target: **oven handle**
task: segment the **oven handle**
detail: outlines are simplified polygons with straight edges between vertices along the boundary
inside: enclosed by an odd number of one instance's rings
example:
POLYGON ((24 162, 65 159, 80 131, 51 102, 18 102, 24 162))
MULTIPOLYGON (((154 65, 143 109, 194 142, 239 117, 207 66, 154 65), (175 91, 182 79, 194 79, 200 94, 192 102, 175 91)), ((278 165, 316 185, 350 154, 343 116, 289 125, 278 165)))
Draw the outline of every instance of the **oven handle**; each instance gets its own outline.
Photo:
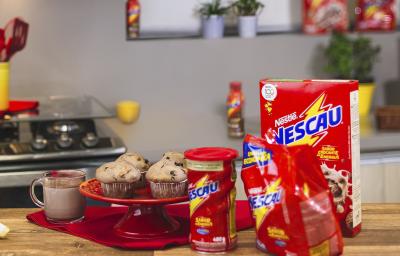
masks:
POLYGON ((87 161, 89 160, 62 162, 28 163, 24 164, 20 164, 13 166, 0 167, 0 188, 11 187, 28 187, 34 179, 40 177, 44 172, 52 170, 73 169, 79 169, 86 172, 86 179, 94 178, 95 174, 95 170, 101 165, 107 162, 114 160, 114 158, 110 159, 106 159, 102 159, 87 161))
POLYGON ((25 171, 23 172, 14 172, 0 173, 0 188, 11 187, 18 187, 29 186, 29 185, 32 181, 33 180, 41 176, 45 172, 43 171, 25 171))
MULTIPOLYGON (((33 180, 38 178, 42 176, 44 172, 48 171, 50 170, 47 169, 43 170, 30 171, 16 172, 6 172, 0 173, 0 188, 13 187, 27 187, 27 190, 33 180)), ((84 171, 86 174, 86 179, 90 179, 95 177, 95 174, 96 168, 90 167, 86 167, 88 168, 68 168, 71 169, 78 169, 84 171)), ((59 170, 60 170, 65 168, 59 168, 59 170)))
POLYGON ((103 164, 107 162, 111 162, 115 160, 115 157, 108 157, 110 158, 105 158, 78 160, 53 161, 44 162, 29 162, 23 163, 23 162, 16 164, 12 164, 0 165, 0 173, 7 172, 24 172, 28 171, 47 170, 73 169, 90 168, 97 168, 103 164))

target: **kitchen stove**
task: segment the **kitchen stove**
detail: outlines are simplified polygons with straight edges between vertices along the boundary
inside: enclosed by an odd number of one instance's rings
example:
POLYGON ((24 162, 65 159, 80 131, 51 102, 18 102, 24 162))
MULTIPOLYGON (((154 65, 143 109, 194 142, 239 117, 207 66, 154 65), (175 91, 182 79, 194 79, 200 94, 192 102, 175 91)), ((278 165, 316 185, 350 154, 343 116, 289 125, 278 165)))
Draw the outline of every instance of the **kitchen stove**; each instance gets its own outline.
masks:
POLYGON ((120 155, 126 152, 126 148, 122 141, 110 130, 102 119, 115 116, 99 103, 95 98, 86 96, 73 98, 65 97, 55 97, 43 98, 39 100, 40 104, 37 114, 33 115, 19 114, 0 121, 0 207, 33 207, 27 192, 31 181, 47 170, 80 169, 86 172, 87 178, 94 178, 96 169, 101 165, 114 160, 120 155))
POLYGON ((0 143, 4 143, 11 142, 18 140, 18 124, 14 123, 3 123, 5 124, 0 124, 0 143))
POLYGON ((88 119, 80 120, 39 121, 24 123, 8 123, 0 124, 0 163, 20 161, 38 161, 43 160, 81 158, 98 156, 116 155, 124 153, 126 149, 122 142, 117 137, 103 136, 99 135, 94 120, 88 119))

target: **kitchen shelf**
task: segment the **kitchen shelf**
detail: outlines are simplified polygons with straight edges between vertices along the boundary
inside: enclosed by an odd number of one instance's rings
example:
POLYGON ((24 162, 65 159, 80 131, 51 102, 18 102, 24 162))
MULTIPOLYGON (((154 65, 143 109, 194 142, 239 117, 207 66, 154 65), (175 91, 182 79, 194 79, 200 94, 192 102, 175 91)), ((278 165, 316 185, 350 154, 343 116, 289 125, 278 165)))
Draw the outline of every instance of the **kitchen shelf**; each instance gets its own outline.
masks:
MULTIPOLYGON (((149 32, 142 32, 139 38, 131 39, 127 39, 127 41, 134 41, 157 40, 162 40, 185 39, 203 39, 201 32, 181 32, 177 31, 175 32, 155 31, 151 31, 153 32, 147 31, 149 32)), ((257 36, 264 36, 286 34, 292 34, 307 35, 311 37, 314 36, 319 36, 317 35, 310 35, 303 33, 302 29, 300 25, 297 25, 290 29, 284 28, 281 29, 279 28, 272 30, 262 30, 258 32, 257 36)), ((239 35, 236 27, 226 27, 223 39, 224 38, 234 38, 239 37, 239 35)), ((362 33, 368 34, 371 33, 394 33, 400 31, 400 24, 395 31, 375 31, 359 32, 362 33)), ((350 26, 349 34, 358 33, 357 31, 354 31, 354 25, 350 26)), ((320 35, 326 35, 325 33, 320 35)))
MULTIPOLYGON (((142 32, 138 38, 132 39, 127 39, 127 41, 132 41, 153 40, 157 40, 180 39, 203 39, 201 32, 172 32, 154 31, 152 32, 142 32)), ((258 32, 257 36, 261 36, 281 34, 302 34, 302 31, 300 27, 295 28, 290 30, 284 29, 283 30, 277 29, 278 30, 260 31, 258 32)), ((239 37, 238 33, 237 28, 230 28, 225 28, 224 38, 232 38, 239 37)))

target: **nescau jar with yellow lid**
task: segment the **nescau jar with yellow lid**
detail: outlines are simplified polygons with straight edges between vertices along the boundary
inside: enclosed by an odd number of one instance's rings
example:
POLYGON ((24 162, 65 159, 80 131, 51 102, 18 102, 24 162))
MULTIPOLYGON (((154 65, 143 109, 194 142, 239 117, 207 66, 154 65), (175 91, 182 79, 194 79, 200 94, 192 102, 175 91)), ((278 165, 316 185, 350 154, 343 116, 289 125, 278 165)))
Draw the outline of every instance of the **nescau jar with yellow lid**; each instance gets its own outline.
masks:
POLYGON ((238 153, 235 149, 216 147, 205 147, 187 150, 185 153, 185 162, 188 172, 188 189, 190 204, 190 241, 192 249, 204 253, 221 253, 233 249, 237 243, 237 239, 235 219, 235 208, 236 190, 235 186, 236 174, 234 163, 234 159, 238 157, 238 153))

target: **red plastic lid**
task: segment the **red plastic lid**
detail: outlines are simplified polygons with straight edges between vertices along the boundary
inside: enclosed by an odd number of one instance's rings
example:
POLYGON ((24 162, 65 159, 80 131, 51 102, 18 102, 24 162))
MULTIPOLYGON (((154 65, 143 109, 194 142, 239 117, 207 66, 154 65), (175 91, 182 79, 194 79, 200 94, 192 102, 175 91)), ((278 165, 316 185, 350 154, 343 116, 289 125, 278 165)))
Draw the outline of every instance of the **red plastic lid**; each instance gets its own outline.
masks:
POLYGON ((184 152, 185 158, 186 158, 190 160, 205 161, 221 161, 232 160, 238 157, 238 153, 235 149, 219 147, 205 147, 201 148, 196 148, 188 150, 184 152))
POLYGON ((230 83, 230 88, 234 90, 241 90, 242 83, 239 81, 233 81, 231 82, 230 83))

